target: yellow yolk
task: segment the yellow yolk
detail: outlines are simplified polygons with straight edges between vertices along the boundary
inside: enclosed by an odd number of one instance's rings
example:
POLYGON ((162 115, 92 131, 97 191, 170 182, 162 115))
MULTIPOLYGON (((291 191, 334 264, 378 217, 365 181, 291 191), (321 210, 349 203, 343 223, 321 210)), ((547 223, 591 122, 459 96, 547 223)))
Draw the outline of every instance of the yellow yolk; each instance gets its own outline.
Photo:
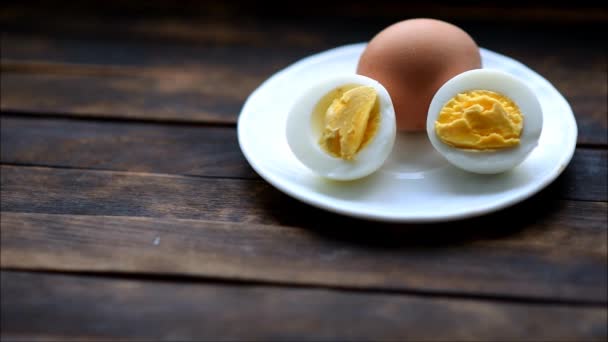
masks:
POLYGON ((435 131, 438 137, 446 144, 459 148, 478 150, 490 150, 506 148, 516 146, 520 143, 520 137, 523 125, 523 116, 518 106, 509 98, 501 94, 484 90, 472 90, 457 95, 448 101, 442 109, 435 124, 435 131))
POLYGON ((329 106, 325 112, 323 122, 323 131, 319 143, 326 151, 335 156, 347 160, 352 160, 358 152, 371 137, 373 134, 377 125, 377 105, 377 95, 374 87, 362 86, 358 86, 344 92, 340 89, 336 90, 337 96, 329 106))

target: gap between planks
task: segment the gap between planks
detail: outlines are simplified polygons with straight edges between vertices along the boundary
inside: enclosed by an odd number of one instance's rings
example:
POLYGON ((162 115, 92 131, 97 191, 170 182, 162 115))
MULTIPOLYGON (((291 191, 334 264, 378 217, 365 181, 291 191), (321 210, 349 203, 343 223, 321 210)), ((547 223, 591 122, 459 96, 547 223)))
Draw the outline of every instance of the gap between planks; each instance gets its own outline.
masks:
MULTIPOLYGON (((258 176, 254 178, 249 177, 227 176, 199 175, 186 173, 182 174, 155 172, 145 172, 118 170, 105 168, 85 167, 78 167, 58 165, 54 165, 39 163, 0 162, 0 166, 34 168, 43 168, 61 170, 69 170, 74 171, 110 173, 120 175, 127 175, 147 177, 172 178, 177 179, 187 178, 202 179, 232 180, 250 182, 256 182, 267 183, 264 179, 258 176)), ((604 203, 605 201, 601 200, 580 198, 572 199, 565 198, 561 200, 568 200, 581 202, 604 203)), ((586 148, 592 150, 592 148, 586 148)))
POLYGON ((333 285, 305 284, 277 281, 266 281, 254 279, 241 279, 218 277, 146 273, 103 271, 76 271, 13 267, 1 267, 2 272, 39 274, 53 276, 71 276, 95 279, 122 280, 176 284, 226 285, 240 287, 261 286, 267 288, 300 289, 316 289, 355 294, 359 293, 373 295, 400 295, 433 299, 447 299, 470 300, 485 302, 531 304, 550 306, 564 306, 587 308, 607 308, 607 301, 573 300, 504 295, 476 294, 454 291, 427 291, 415 289, 395 289, 365 288, 333 285))
POLYGON ((2 336, 6 338, 32 336, 49 339, 86 336, 113 338, 126 337, 153 340, 162 339, 227 340, 352 340, 432 339, 437 340, 499 340, 603 340, 606 335, 606 309, 593 307, 548 306, 529 303, 487 302, 463 299, 427 298, 403 295, 356 293, 320 289, 202 284, 175 284, 163 282, 143 282, 124 279, 112 279, 17 272, 2 272, 2 293, 6 300, 2 301, 2 336))
POLYGON ((175 178, 189 178, 206 179, 231 180, 257 182, 265 182, 262 178, 258 177, 256 178, 232 176, 219 176, 207 175, 185 174, 177 174, 157 172, 148 172, 130 171, 90 167, 78 167, 59 165, 55 165, 32 163, 6 162, 0 162, 0 166, 20 167, 31 168, 44 168, 61 170, 65 170, 103 172, 109 172, 124 175, 128 175, 150 177, 175 178))
POLYGON ((4 110, 0 110, 0 117, 24 119, 50 119, 67 120, 95 122, 102 122, 128 124, 145 124, 175 126, 204 127, 219 127, 236 128, 238 123, 234 120, 226 119, 215 119, 206 121, 198 120, 194 120, 187 117, 182 118, 154 117, 145 117, 134 116, 132 117, 114 114, 109 114, 99 113, 82 115, 80 114, 56 112, 49 112, 41 113, 32 111, 4 110))

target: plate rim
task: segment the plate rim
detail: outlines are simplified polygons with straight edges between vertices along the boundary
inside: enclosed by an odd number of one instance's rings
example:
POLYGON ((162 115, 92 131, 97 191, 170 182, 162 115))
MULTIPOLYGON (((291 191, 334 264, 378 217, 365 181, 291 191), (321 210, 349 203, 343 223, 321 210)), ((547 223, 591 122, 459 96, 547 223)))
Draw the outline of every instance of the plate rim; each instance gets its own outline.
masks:
POLYGON ((578 128, 571 106, 562 94, 545 78, 524 64, 508 56, 480 47, 480 51, 489 57, 502 59, 518 69, 524 69, 538 76, 539 80, 546 87, 559 96, 560 104, 565 110, 564 115, 568 121, 567 125, 570 129, 571 142, 567 144, 568 148, 564 150, 556 164, 557 169, 552 171, 548 176, 540 180, 537 185, 528 190, 522 191, 499 203, 453 213, 435 215, 431 216, 425 215, 388 215, 377 212, 359 212, 337 205, 332 205, 322 201, 315 200, 313 196, 306 196, 293 189, 290 182, 277 178, 265 171, 251 154, 251 152, 243 142, 243 127, 242 123, 254 101, 265 86, 282 78, 289 73, 311 63, 320 63, 329 58, 336 58, 336 53, 345 54, 352 53, 351 50, 363 49, 367 43, 361 42, 334 47, 302 58, 275 73, 261 83, 247 98, 239 114, 237 122, 237 136, 240 149, 250 165, 259 176, 278 190, 293 198, 309 205, 342 215, 361 219, 392 223, 431 223, 455 221, 480 216, 501 210, 523 201, 533 196, 545 188, 557 178, 565 169, 572 159, 575 152, 578 133, 578 128))

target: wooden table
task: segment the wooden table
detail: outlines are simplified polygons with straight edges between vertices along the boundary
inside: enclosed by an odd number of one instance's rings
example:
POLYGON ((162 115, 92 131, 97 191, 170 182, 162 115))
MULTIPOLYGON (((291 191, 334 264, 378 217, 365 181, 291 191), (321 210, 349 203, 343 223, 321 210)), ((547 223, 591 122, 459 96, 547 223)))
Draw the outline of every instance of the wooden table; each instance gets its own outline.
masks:
POLYGON ((345 5, 261 7, 252 2, 219 4, 116 1, 59 8, 53 3, 9 3, 2 8, 1 143, 1 335, 3 340, 59 339, 358 340, 607 340, 607 258, 608 170, 606 36, 601 33, 608 17, 606 8, 524 7, 511 9, 503 6, 465 7, 446 4, 406 5, 395 2, 345 5), (425 16, 446 19, 466 29, 482 46, 522 61, 552 82, 572 104, 579 128, 578 145, 572 162, 554 183, 534 197, 500 212, 475 219, 434 225, 390 225, 360 221, 322 211, 288 197, 261 179, 245 161, 236 139, 236 120, 245 99, 259 84, 275 72, 301 58, 343 44, 366 41, 386 25, 404 18, 425 16))

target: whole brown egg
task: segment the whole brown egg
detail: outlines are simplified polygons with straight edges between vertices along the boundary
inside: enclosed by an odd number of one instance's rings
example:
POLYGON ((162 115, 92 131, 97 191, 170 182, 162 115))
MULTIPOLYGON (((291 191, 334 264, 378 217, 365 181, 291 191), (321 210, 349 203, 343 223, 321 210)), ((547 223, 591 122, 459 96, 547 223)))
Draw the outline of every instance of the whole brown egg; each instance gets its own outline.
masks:
POLYGON ((402 131, 422 131, 426 129, 426 120, 428 108, 435 93, 443 84, 456 75, 468 70, 481 68, 481 61, 479 48, 473 39, 464 31, 455 25, 435 19, 409 19, 394 24, 381 31, 370 41, 360 58, 356 73, 375 79, 385 87, 390 95, 394 105, 398 129, 402 131))

